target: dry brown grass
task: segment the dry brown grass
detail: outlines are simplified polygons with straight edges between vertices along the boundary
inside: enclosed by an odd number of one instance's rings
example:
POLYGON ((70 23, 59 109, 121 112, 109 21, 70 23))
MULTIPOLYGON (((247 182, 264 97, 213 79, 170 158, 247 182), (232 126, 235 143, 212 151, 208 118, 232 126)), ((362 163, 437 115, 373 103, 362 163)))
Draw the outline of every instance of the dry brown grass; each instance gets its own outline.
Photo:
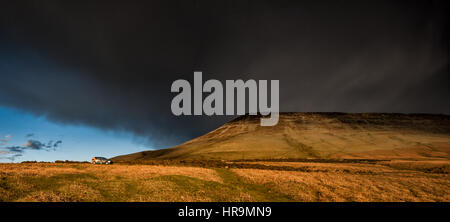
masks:
MULTIPOLYGON (((220 183, 221 179, 214 170, 210 169, 194 167, 156 166, 124 165, 110 165, 70 164, 31 163, 29 164, 0 164, 0 200, 7 201, 164 201, 175 201, 180 196, 173 196, 177 193, 171 190, 177 187, 170 181, 170 177, 182 177, 191 178, 195 180, 220 183), (163 193, 168 191, 171 191, 172 199, 163 193), (149 191, 154 192, 154 195, 144 196, 149 191), (169 176, 169 180, 159 179, 165 176, 169 176)), ((186 200, 196 201, 201 199, 191 198, 186 200)))
MULTIPOLYGON (((419 172, 423 170, 422 166, 430 166, 429 163, 416 162, 412 164, 410 160, 405 168, 399 169, 399 164, 403 167, 405 163, 395 162, 391 164, 348 164, 326 163, 286 163, 282 162, 272 163, 266 162, 262 164, 269 165, 303 167, 307 166, 316 169, 322 169, 318 172, 277 171, 254 169, 233 169, 233 171, 246 180, 251 183, 261 184, 272 188, 291 197, 297 201, 450 201, 450 175, 447 173, 419 172), (394 164, 395 168, 389 166, 394 164)), ((433 162, 434 167, 448 165, 449 161, 433 162)))
MULTIPOLYGON (((273 162, 260 161, 256 162, 245 162, 249 164, 259 165, 281 167, 289 167, 290 169, 301 169, 297 171, 320 172, 330 172, 341 173, 364 174, 383 173, 396 171, 396 169, 391 168, 387 166, 371 164, 351 163, 322 163, 300 162, 273 162)), ((296 171, 292 170, 290 171, 296 171)))
POLYGON ((450 161, 446 160, 439 159, 435 160, 426 160, 422 161, 412 160, 395 160, 379 163, 390 167, 392 168, 407 170, 413 170, 431 173, 435 173, 450 174, 450 161))
POLYGON ((131 165, 127 164, 108 165, 36 163, 16 164, 0 164, 0 201, 48 201, 52 202, 67 201, 298 201, 450 201, 450 176, 448 170, 449 162, 445 160, 414 161, 410 160, 396 160, 373 163, 319 163, 297 162, 252 162, 240 163, 239 167, 251 165, 262 165, 270 168, 258 169, 247 169, 233 168, 233 163, 229 163, 230 168, 211 168, 180 166, 131 165))
POLYGON ((18 164, 0 164, 1 174, 15 174, 18 176, 45 176, 49 177, 60 174, 68 174, 91 173, 101 177, 121 176, 129 178, 136 178, 143 179, 165 175, 180 175, 198 178, 203 180, 220 182, 220 177, 218 177, 214 170, 210 169, 195 167, 160 166, 152 166, 144 167, 140 165, 102 165, 80 164, 66 164, 44 163, 34 163, 30 164, 26 163, 18 164))

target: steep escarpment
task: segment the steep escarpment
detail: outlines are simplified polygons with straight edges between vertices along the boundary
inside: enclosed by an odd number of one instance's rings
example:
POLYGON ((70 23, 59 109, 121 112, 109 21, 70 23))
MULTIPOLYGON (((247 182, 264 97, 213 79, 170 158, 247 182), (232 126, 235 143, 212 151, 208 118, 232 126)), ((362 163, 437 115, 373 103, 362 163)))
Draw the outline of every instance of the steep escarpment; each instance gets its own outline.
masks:
POLYGON ((225 160, 250 159, 317 158, 323 159, 332 158, 450 158, 450 116, 444 115, 418 114, 399 114, 365 113, 352 114, 342 113, 281 113, 279 123, 272 127, 260 127, 260 116, 241 116, 206 134, 172 148, 153 151, 148 151, 115 157, 114 161, 126 161, 160 159, 212 159, 225 160))

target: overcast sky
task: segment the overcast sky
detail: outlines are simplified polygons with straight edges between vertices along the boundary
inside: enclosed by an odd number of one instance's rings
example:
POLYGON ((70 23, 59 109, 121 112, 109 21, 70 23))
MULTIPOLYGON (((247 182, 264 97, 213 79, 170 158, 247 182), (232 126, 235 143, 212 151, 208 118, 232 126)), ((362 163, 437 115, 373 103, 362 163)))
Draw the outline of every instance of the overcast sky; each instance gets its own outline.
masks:
MULTIPOLYGON (((80 126, 106 136, 110 132, 122 132, 121 141, 132 141, 129 149, 121 148, 122 153, 141 149, 170 147, 214 129, 234 117, 176 117, 171 114, 170 104, 174 94, 169 92, 172 82, 180 78, 192 81, 194 71, 203 71, 203 79, 280 79, 280 111, 445 113, 450 115, 448 8, 447 1, 227 1, 188 0, 142 1, 12 1, 2 2, 0 8, 0 109, 19 113, 14 128, 21 128, 21 118, 28 116, 61 126, 80 126)), ((14 126, 2 124, 0 137, 11 134, 8 129, 14 126)), ((45 141, 60 139, 55 132, 54 138, 40 138, 45 141)), ((71 130, 62 132, 71 136, 71 130)))

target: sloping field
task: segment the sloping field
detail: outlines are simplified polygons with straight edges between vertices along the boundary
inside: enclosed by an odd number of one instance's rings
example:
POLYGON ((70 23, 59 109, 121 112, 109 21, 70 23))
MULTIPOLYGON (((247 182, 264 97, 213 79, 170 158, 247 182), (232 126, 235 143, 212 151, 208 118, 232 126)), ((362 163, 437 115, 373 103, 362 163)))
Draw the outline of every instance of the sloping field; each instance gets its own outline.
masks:
POLYGON ((278 125, 271 127, 263 127, 259 125, 261 116, 242 116, 228 123, 209 133, 172 148, 153 151, 148 151, 115 157, 114 161, 132 161, 162 159, 211 159, 222 160, 255 159, 313 158, 318 159, 450 159, 450 116, 446 115, 411 114, 386 114, 366 113, 356 114, 334 113, 281 113, 278 125))

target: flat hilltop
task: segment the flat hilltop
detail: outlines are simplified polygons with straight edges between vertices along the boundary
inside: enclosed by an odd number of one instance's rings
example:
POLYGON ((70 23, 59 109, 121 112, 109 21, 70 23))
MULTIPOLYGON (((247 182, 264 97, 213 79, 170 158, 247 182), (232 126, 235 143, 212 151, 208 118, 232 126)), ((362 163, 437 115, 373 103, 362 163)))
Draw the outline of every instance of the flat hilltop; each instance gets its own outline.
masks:
POLYGON ((281 113, 278 125, 271 127, 260 127, 260 116, 251 116, 247 115, 239 117, 206 134, 171 148, 151 151, 147 151, 115 157, 112 159, 117 162, 176 159, 226 160, 303 159, 397 159, 448 160, 450 156, 450 116, 446 115, 422 114, 361 113, 281 113))

